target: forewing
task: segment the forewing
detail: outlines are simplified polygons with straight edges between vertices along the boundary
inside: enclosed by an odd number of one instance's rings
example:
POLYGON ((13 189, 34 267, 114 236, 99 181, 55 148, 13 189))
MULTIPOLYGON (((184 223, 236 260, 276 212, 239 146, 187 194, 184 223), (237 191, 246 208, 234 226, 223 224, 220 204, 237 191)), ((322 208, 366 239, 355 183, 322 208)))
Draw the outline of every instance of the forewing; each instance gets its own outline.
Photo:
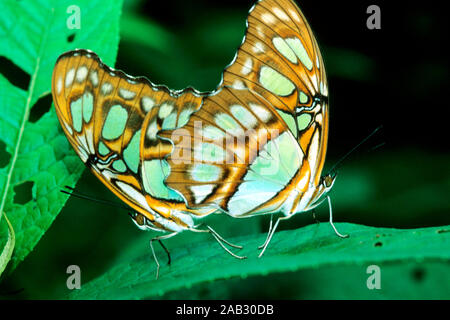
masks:
POLYGON ((234 216, 240 216, 248 213, 269 200, 285 187, 300 168, 303 155, 296 141, 282 119, 266 99, 250 91, 225 87, 205 99, 203 106, 191 116, 185 125, 175 130, 163 130, 154 134, 152 123, 146 121, 143 128, 146 132, 142 142, 143 164, 149 192, 155 197, 169 198, 180 201, 186 201, 188 208, 215 207, 234 216), (162 145, 160 141, 168 141, 167 147, 170 152, 162 152, 158 158, 151 150, 156 143, 162 145), (157 173, 162 173, 156 178, 157 173))
POLYGON ((234 60, 226 69, 223 76, 223 84, 239 88, 248 88, 263 96, 275 107, 299 142, 303 151, 315 164, 310 166, 315 174, 315 179, 317 184, 322 169, 326 151, 328 128, 328 91, 324 64, 315 38, 303 14, 294 2, 289 0, 261 0, 251 9, 247 22, 247 31, 243 42, 234 60))

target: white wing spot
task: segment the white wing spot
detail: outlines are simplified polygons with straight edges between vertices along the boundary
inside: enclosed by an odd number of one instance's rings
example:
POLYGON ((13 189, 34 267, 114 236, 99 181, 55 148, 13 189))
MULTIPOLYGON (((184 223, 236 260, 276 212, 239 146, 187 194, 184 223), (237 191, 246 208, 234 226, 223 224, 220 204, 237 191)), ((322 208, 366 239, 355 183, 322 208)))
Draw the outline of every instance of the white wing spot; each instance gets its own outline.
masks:
POLYGON ((159 117, 159 118, 163 119, 167 117, 172 111, 174 107, 170 104, 169 103, 165 103, 160 107, 158 115, 159 117))
POLYGON ((61 75, 58 79, 57 84, 57 93, 60 94, 62 89, 62 78, 61 75))
POLYGON ((272 118, 272 114, 264 107, 260 105, 253 103, 249 103, 249 105, 252 110, 262 121, 266 123, 267 122, 272 118))
POLYGON ((154 106, 155 105, 155 101, 152 98, 145 96, 141 99, 142 106, 144 111, 148 113, 154 106))
POLYGON ((93 86, 96 87, 97 87, 99 81, 98 78, 98 74, 96 70, 92 70, 90 74, 90 80, 93 86))
POLYGON ((253 48, 252 47, 253 52, 257 54, 264 53, 265 51, 265 46, 260 42, 256 42, 253 48))
POLYGON ((241 90, 246 89, 246 87, 243 81, 239 80, 235 80, 232 85, 233 88, 236 89, 241 90))
POLYGON ((326 83, 323 81, 321 81, 320 86, 320 91, 322 95, 327 96, 328 96, 328 92, 326 83))
POLYGON ((322 125, 322 122, 323 118, 321 114, 319 113, 315 116, 315 120, 318 124, 319 122, 319 125, 322 125))
POLYGON ((132 199, 143 208, 150 212, 152 211, 149 206, 145 198, 142 194, 142 193, 137 190, 128 184, 124 183, 120 181, 117 181, 116 183, 120 189, 132 199))
POLYGON ((109 82, 105 82, 102 86, 101 89, 101 93, 104 95, 110 94, 112 91, 113 87, 109 82))
POLYGON ((82 146, 78 146, 78 154, 81 159, 84 163, 86 163, 89 157, 85 150, 82 146))
POLYGON ((259 24, 256 28, 257 30, 257 34, 258 32, 259 37, 263 38, 265 34, 264 33, 261 26, 259 24))
POLYGON ((263 13, 261 16, 262 20, 267 24, 271 24, 275 23, 276 19, 275 18, 272 14, 268 13, 263 13))
POLYGON ((289 16, 283 11, 279 8, 274 6, 273 11, 279 18, 283 20, 288 21, 290 20, 289 16))
POLYGON ((86 78, 88 73, 88 70, 86 66, 84 65, 78 69, 76 74, 76 78, 79 83, 83 82, 86 78))
POLYGON ((154 140, 156 139, 156 135, 158 131, 157 124, 155 120, 153 120, 153 121, 148 127, 147 132, 147 136, 150 140, 154 140))
POLYGON ((296 190, 300 192, 300 193, 304 191, 309 181, 309 174, 304 174, 302 178, 300 180, 296 186, 296 190))
POLYGON ((319 143, 319 134, 318 130, 316 130, 312 139, 309 149, 308 160, 311 170, 315 170, 318 157, 319 143))
POLYGON ((215 186, 210 184, 207 184, 203 185, 199 185, 191 186, 191 188, 190 188, 194 195, 196 204, 201 203, 212 191, 214 187, 215 186))
POLYGON ((241 73, 246 76, 247 75, 252 71, 253 65, 253 61, 251 57, 248 57, 245 62, 243 66, 242 67, 241 73))
POLYGON ((316 75, 317 74, 313 74, 311 77, 311 81, 313 85, 316 92, 320 91, 319 90, 319 86, 318 79, 316 75))
POLYGON ((298 22, 301 22, 301 20, 298 14, 292 9, 290 9, 289 12, 292 17, 298 22))
POLYGON ((71 127, 65 122, 63 122, 67 130, 70 134, 71 136, 73 133, 73 131, 71 127))
POLYGON ((72 85, 75 75, 75 69, 73 68, 69 70, 66 75, 65 82, 65 86, 68 87, 72 85))
POLYGON ((132 91, 126 89, 120 88, 119 90, 119 94, 122 98, 126 100, 130 100, 134 98, 136 95, 136 93, 132 91))

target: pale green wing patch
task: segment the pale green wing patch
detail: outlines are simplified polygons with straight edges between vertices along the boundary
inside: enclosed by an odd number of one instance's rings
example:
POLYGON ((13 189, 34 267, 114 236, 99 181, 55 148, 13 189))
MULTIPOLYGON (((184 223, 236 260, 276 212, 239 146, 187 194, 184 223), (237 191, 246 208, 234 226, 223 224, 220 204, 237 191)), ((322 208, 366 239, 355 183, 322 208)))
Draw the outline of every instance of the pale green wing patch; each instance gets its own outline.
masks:
POLYGON ((290 132, 286 131, 278 137, 268 142, 255 160, 250 166, 248 171, 238 189, 237 192, 233 195, 228 203, 229 214, 232 216, 239 216, 244 215, 274 197, 280 190, 284 189, 300 167, 303 156, 297 142, 290 132))
POLYGON ((122 135, 125 129, 128 117, 128 113, 126 109, 120 105, 113 105, 109 111, 104 124, 102 132, 103 139, 111 140, 116 139, 122 135))
POLYGON ((124 151, 123 154, 124 159, 128 166, 133 172, 137 173, 140 159, 140 152, 139 147, 141 132, 141 130, 138 130, 133 136, 133 137, 124 151))
POLYGON ((290 47, 292 49, 303 64, 308 70, 312 70, 313 66, 313 63, 307 52, 300 39, 296 38, 287 38, 286 41, 290 47))
POLYGON ((282 96, 286 96, 290 95, 294 91, 295 87, 294 83, 277 71, 267 66, 262 66, 260 72, 259 81, 264 88, 277 95, 282 96))
POLYGON ((82 106, 83 100, 84 99, 80 98, 70 103, 72 104, 70 106, 70 107, 72 119, 73 127, 77 132, 81 132, 82 128, 82 106))
POLYGON ((143 180, 144 190, 152 196, 157 198, 164 199, 169 199, 181 201, 183 200, 181 196, 173 190, 167 187, 164 181, 170 173, 170 167, 165 160, 153 159, 154 160, 143 161, 143 180))

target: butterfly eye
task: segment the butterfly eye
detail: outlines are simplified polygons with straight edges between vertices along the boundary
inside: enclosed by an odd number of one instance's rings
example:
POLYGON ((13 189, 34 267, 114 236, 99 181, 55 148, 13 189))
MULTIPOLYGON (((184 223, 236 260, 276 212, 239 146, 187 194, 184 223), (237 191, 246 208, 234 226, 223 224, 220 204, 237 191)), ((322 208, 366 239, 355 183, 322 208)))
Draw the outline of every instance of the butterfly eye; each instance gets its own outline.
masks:
POLYGON ((335 173, 331 173, 323 177, 322 183, 324 187, 328 190, 331 189, 334 183, 336 178, 336 174, 335 173))

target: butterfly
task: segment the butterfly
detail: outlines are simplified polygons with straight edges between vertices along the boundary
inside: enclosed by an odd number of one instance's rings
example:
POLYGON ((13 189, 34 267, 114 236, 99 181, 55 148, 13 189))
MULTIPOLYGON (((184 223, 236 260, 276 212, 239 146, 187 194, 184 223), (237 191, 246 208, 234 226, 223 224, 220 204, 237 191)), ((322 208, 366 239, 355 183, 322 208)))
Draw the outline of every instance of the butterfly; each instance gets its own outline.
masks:
MULTIPOLYGON (((322 176, 328 137, 328 88, 324 63, 316 40, 303 14, 292 0, 260 0, 249 11, 245 37, 232 62, 224 71, 221 82, 213 92, 203 93, 192 88, 176 91, 153 83, 144 77, 134 77, 106 66, 94 52, 82 49, 66 52, 59 57, 54 68, 52 83, 53 99, 59 120, 68 140, 80 158, 107 187, 133 210, 132 219, 140 229, 165 232, 149 242, 159 271, 159 265, 151 241, 166 239, 186 230, 211 233, 223 248, 237 258, 246 258, 232 252, 227 247, 242 248, 225 240, 209 226, 201 223, 202 218, 213 213, 223 213, 238 218, 267 214, 283 213, 273 226, 271 221, 266 241, 260 248, 263 254, 281 220, 288 219, 297 213, 313 209, 327 198, 335 180, 335 172, 322 176)), ((330 205, 330 223, 339 235, 332 222, 330 205)))

